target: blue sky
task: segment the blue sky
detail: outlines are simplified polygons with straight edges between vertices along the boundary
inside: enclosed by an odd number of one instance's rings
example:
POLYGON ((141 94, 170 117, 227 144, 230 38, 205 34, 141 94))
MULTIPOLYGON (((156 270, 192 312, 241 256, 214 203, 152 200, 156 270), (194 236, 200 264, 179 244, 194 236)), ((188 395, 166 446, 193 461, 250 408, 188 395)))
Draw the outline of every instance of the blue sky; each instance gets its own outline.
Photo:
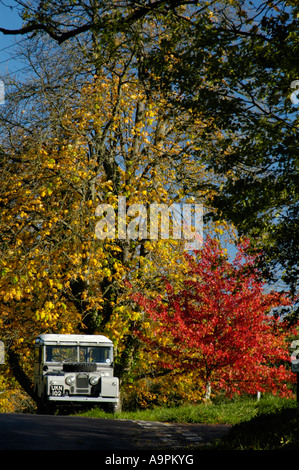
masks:
MULTIPOLYGON (((11 35, 7 36, 0 32, 0 78, 5 79, 5 75, 12 71, 16 70, 20 65, 16 59, 15 55, 16 55, 15 49, 16 47, 16 43, 22 40, 22 36, 11 35)), ((2 3, 0 0, 0 26, 9 29, 19 28, 22 26, 22 22, 18 14, 16 7, 17 3, 12 0, 2 0, 2 3), (14 8, 9 8, 12 6, 14 8)))

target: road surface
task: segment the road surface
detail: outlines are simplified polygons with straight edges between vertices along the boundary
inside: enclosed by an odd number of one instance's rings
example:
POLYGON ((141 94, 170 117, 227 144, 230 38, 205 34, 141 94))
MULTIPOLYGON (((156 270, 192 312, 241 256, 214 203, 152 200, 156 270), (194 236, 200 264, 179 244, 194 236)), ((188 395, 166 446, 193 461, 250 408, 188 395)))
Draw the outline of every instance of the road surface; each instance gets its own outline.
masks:
POLYGON ((112 451, 165 450, 173 450, 197 448, 204 444, 210 443, 226 434, 230 426, 220 425, 176 424, 142 421, 103 419, 69 416, 13 414, 0 414, 0 450, 89 450, 112 451))

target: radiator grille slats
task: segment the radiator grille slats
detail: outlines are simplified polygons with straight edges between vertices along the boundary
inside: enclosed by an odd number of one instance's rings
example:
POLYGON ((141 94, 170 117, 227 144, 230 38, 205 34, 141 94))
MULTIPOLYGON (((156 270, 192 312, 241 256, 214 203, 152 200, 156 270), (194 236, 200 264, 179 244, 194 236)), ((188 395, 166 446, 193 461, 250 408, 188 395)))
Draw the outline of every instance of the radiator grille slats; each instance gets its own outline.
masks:
POLYGON ((76 379, 76 385, 77 389, 84 389, 88 388, 89 380, 89 379, 88 375, 78 375, 76 379))

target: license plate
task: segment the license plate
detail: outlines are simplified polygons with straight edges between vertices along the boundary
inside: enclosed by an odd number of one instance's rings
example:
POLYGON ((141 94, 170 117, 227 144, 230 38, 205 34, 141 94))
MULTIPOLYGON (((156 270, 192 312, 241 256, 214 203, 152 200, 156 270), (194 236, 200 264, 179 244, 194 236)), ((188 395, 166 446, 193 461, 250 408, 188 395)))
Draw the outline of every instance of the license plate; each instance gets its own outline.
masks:
POLYGON ((62 396, 63 394, 63 385, 51 385, 50 388, 50 392, 52 396, 62 396))

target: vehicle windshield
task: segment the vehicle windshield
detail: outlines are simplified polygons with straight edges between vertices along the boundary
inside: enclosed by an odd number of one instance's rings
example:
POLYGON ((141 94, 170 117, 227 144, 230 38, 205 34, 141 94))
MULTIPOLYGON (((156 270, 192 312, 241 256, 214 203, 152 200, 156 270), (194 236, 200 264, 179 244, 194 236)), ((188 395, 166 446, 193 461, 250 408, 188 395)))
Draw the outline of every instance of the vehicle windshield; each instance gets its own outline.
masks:
POLYGON ((46 346, 45 362, 88 362, 103 363, 110 364, 111 360, 111 348, 103 346, 72 346, 54 345, 46 346))

